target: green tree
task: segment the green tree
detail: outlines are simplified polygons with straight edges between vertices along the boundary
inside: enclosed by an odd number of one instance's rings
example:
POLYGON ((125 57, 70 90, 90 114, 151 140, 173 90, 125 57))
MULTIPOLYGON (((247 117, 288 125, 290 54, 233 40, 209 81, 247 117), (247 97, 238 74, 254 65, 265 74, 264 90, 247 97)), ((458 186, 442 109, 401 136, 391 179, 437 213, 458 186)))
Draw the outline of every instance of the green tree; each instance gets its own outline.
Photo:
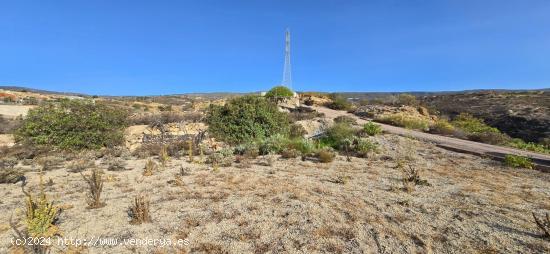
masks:
POLYGON ((292 97, 294 94, 292 90, 284 86, 278 86, 274 87, 266 93, 265 97, 271 99, 278 101, 292 97))

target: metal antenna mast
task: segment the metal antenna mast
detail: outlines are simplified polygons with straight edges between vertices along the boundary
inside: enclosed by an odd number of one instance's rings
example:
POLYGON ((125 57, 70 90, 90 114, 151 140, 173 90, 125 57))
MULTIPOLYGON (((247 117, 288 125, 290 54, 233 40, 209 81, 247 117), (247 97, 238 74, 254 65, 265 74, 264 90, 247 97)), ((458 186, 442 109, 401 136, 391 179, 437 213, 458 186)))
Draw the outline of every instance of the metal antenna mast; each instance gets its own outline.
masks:
POLYGON ((290 54, 290 32, 288 28, 287 27, 285 34, 285 58, 283 74, 283 78, 282 85, 283 85, 291 89, 292 89, 291 67, 290 54))

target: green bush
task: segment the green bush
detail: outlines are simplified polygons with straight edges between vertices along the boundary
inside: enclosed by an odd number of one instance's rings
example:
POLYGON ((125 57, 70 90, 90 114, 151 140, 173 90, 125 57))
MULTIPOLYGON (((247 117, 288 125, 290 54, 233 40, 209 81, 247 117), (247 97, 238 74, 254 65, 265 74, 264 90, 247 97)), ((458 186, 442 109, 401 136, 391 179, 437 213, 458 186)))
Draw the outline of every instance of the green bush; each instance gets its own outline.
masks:
POLYGON ((507 166, 518 168, 523 168, 532 169, 534 168, 534 164, 532 163, 531 159, 526 157, 513 155, 506 155, 504 162, 507 166))
POLYGON ((456 117, 451 123, 454 126, 470 134, 474 134, 490 132, 495 133, 501 133, 498 129, 490 126, 484 123, 483 120, 477 118, 467 113, 462 113, 456 117))
POLYGON ((16 132, 16 140, 26 142, 37 145, 50 145, 65 149, 96 149, 102 147, 111 147, 123 143, 123 131, 126 124, 127 112, 102 103, 82 100, 62 100, 58 103, 48 103, 34 109, 31 109, 16 132))
POLYGON ((280 134, 276 134, 259 141, 259 151, 260 155, 275 154, 279 153, 284 150, 287 146, 289 142, 289 139, 285 136, 280 134))
POLYGON ((526 142, 520 139, 516 138, 515 138, 511 140, 505 145, 512 147, 524 150, 527 150, 535 152, 542 153, 550 154, 550 146, 542 144, 539 144, 531 142, 526 142))
POLYGON ((328 146, 332 147, 336 149, 341 149, 349 143, 349 140, 353 140, 356 132, 350 124, 346 123, 336 123, 327 130, 324 137, 321 138, 321 143, 328 146))
POLYGON ((277 86, 275 87, 274 87, 265 94, 265 97, 271 99, 280 100, 292 97, 294 94, 294 92, 290 89, 284 86, 277 86))
POLYGON ((352 104, 348 101, 344 97, 336 95, 331 95, 332 102, 328 103, 326 106, 331 109, 338 110, 349 110, 352 108, 352 104))
POLYGON ((405 105, 414 106, 418 105, 418 103, 416 99, 416 96, 409 94, 403 93, 405 94, 399 94, 397 99, 397 103, 400 105, 405 105))
POLYGON ((438 119, 430 128, 430 132, 438 134, 449 135, 451 135, 455 133, 455 127, 448 121, 444 119, 438 119))
POLYGON ((210 105, 207 114, 206 121, 209 126, 209 132, 216 138, 233 144, 248 143, 278 134, 288 134, 289 124, 287 114, 280 112, 275 104, 259 96, 244 96, 233 99, 223 106, 215 105, 210 105))
POLYGON ((288 150, 289 149, 294 149, 298 151, 303 155, 311 154, 315 151, 316 147, 315 143, 313 141, 303 138, 290 139, 287 145, 288 150))
POLYGON ((381 126, 371 121, 370 121, 363 125, 363 130, 366 134, 370 136, 374 136, 379 134, 382 133, 382 129, 381 126))
POLYGON ((474 141, 497 145, 504 144, 508 142, 510 138, 505 134, 501 133, 498 129, 485 124, 483 120, 475 117, 467 113, 461 113, 450 123, 455 127, 459 129, 464 132, 469 139, 474 141))
POLYGON ((378 149, 378 144, 371 141, 367 139, 356 139, 353 146, 353 150, 356 152, 359 157, 367 157, 368 154, 372 152, 376 152, 378 149))
POLYGON ((468 139, 474 141, 479 142, 496 145, 502 145, 507 143, 510 139, 506 134, 498 132, 481 132, 483 133, 479 133, 467 134, 468 139))

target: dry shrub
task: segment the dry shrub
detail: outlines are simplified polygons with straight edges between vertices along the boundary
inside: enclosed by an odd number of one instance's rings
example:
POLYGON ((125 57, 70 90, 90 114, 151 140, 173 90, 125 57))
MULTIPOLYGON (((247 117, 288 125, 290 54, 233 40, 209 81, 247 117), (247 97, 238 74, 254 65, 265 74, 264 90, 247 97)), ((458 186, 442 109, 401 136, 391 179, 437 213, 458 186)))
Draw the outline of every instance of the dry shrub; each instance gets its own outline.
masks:
POLYGON ((276 159, 274 155, 263 155, 259 161, 258 160, 258 165, 265 166, 273 166, 274 163, 276 159))
POLYGON ((351 179, 351 177, 349 176, 344 175, 340 175, 335 178, 328 180, 328 181, 336 184, 340 184, 344 185, 348 183, 351 179))
POLYGON ((336 152, 332 149, 328 148, 323 148, 325 149, 322 149, 317 152, 317 156, 320 162, 324 163, 328 163, 333 161, 334 160, 336 156, 336 152))
POLYGON ((236 155, 235 158, 235 162, 237 163, 236 167, 239 168, 250 168, 251 166, 251 160, 245 156, 241 155, 236 155))
POLYGON ((92 174, 88 177, 83 174, 82 175, 83 179, 85 180, 88 185, 89 189, 89 194, 88 192, 87 199, 88 207, 92 209, 95 208, 99 208, 105 206, 105 203, 100 201, 104 181, 102 177, 102 172, 98 169, 93 169, 92 174))
POLYGON ((24 179, 24 174, 20 170, 12 168, 1 168, 0 171, 0 184, 5 183, 16 183, 21 180, 24 179))
POLYGON ((87 169, 95 166, 95 163, 92 161, 88 159, 84 158, 80 159, 73 161, 67 166, 69 172, 77 173, 82 172, 87 169))
POLYGON ((99 150, 98 156, 101 157, 127 157, 129 151, 124 147, 118 146, 115 147, 103 148, 99 150))
POLYGON ((307 130, 302 125, 298 123, 293 123, 295 124, 291 124, 289 128, 289 137, 294 138, 299 138, 303 137, 307 134, 307 130))
POLYGON ((533 211, 532 215, 538 227, 544 232, 544 236, 549 239, 550 239, 550 216, 548 212, 544 215, 546 215, 545 218, 538 218, 533 211))
POLYGON ((403 180, 404 189, 408 192, 410 192, 414 190, 414 186, 418 185, 422 185, 429 186, 429 183, 425 180, 421 179, 420 176, 419 170, 415 167, 411 165, 407 165, 407 167, 401 166, 400 166, 403 173, 403 177, 402 182, 403 180))
POLYGON ((6 157, 14 157, 20 160, 29 159, 33 159, 37 157, 44 156, 51 152, 51 149, 45 146, 30 145, 25 143, 19 143, 11 147, 4 146, 0 148, 0 154, 6 157))
POLYGON ((146 196, 142 195, 139 195, 134 198, 134 202, 132 205, 128 210, 128 215, 130 218, 130 224, 134 224, 134 225, 138 224, 147 223, 151 222, 151 218, 149 209, 150 205, 150 201, 149 200, 146 196))
POLYGON ((2 158, 0 161, 0 183, 15 183, 22 179, 24 175, 22 171, 17 169, 14 169, 15 165, 17 165, 17 159, 13 157, 10 157, 6 158, 2 158))
POLYGON ((166 152, 170 157, 174 157, 178 158, 183 155, 185 150, 188 150, 190 145, 188 141, 179 140, 177 141, 173 141, 166 144, 156 143, 151 143, 143 144, 139 147, 133 151, 132 155, 138 158, 143 159, 154 156, 160 156, 164 148, 166 152))
POLYGON ((63 160, 63 158, 55 156, 51 155, 53 156, 50 156, 38 157, 33 160, 40 166, 42 171, 46 171, 60 168, 62 164, 63 160))
POLYGON ((300 152, 298 150, 294 149, 285 149, 287 150, 283 150, 281 153, 282 158, 286 158, 287 159, 291 158, 295 158, 299 156, 300 156, 300 152))
POLYGON ((126 166, 126 162, 123 159, 114 157, 106 157, 103 162, 103 164, 107 165, 107 170, 112 171, 122 171, 127 170, 126 166))
POLYGON ((294 122, 304 120, 310 120, 318 117, 322 117, 325 115, 322 113, 320 113, 315 110, 312 109, 307 107, 297 107, 294 109, 290 109, 289 117, 292 122, 294 122))
POLYGON ((169 162, 170 160, 170 155, 168 153, 166 145, 165 147, 162 147, 161 151, 159 153, 159 159, 163 168, 165 168, 169 162))
POLYGON ((355 125, 357 124, 357 120, 353 117, 348 116, 344 115, 340 116, 339 116, 335 118, 334 117, 334 122, 337 123, 345 123, 351 125, 355 125))
POLYGON ((153 159, 148 159, 148 160, 145 165, 143 173, 143 176, 149 176, 153 175, 153 172, 157 170, 157 163, 152 160, 153 159))

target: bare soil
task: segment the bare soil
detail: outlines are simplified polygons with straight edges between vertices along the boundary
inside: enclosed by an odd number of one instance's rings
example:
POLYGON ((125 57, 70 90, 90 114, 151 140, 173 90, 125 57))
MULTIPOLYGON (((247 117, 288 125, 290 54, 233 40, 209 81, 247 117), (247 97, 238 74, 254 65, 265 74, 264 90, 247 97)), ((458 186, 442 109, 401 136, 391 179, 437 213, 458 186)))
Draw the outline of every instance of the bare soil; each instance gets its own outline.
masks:
MULTIPOLYGON (((367 158, 349 158, 340 155, 331 163, 325 164, 298 158, 286 160, 274 155, 272 166, 265 166, 269 158, 259 157, 251 161, 215 170, 209 165, 188 162, 186 159, 172 160, 166 169, 155 171, 152 176, 142 176, 145 160, 126 158, 128 171, 111 172, 105 170, 106 180, 102 197, 107 206, 97 209, 86 209, 86 185, 80 174, 69 172, 65 167, 71 162, 65 162, 60 169, 45 172, 44 180, 54 182, 45 188, 48 196, 64 208, 59 223, 63 237, 85 239, 96 238, 133 239, 187 239, 189 244, 179 247, 131 246, 120 244, 113 246, 90 246, 83 249, 89 253, 262 253, 417 253, 549 253, 550 241, 542 238, 531 215, 533 211, 539 213, 550 210, 550 174, 532 170, 507 168, 495 161, 471 155, 461 154, 439 148, 429 143, 386 133, 373 139, 380 144, 379 152, 367 158), (137 194, 147 194, 151 201, 152 222, 140 225, 130 225, 127 210, 137 194), (398 160, 419 169, 421 179, 427 181, 428 185, 418 185, 406 190, 402 181, 403 175, 398 166, 398 160), (177 178, 181 166, 187 174, 177 178)), ((1 254, 12 250, 10 240, 14 233, 7 224, 11 216, 15 221, 21 218, 25 200, 19 184, 1 184, 0 228, 1 254)), ((27 172, 28 188, 37 192, 39 178, 37 172, 27 172)), ((63 246, 53 246, 53 253, 59 253, 68 250, 63 246)), ((36 166, 19 166, 24 168, 36 170, 36 166)), ((95 165, 102 167, 99 159, 95 165)))

